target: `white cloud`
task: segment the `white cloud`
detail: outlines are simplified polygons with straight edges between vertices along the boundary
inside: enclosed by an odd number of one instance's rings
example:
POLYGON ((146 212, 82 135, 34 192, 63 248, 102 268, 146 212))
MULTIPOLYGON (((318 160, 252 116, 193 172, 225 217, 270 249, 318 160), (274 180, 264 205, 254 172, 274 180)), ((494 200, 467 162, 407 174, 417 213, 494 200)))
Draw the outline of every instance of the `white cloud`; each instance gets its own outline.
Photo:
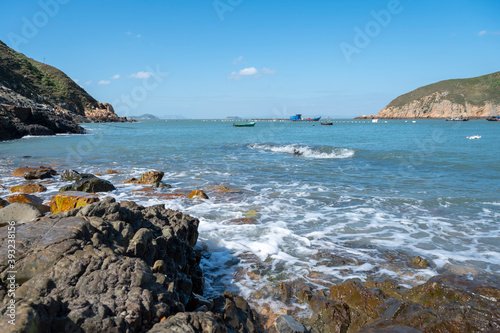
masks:
POLYGON ((486 35, 488 32, 485 30, 481 31, 477 34, 480 36, 486 35))
POLYGON ((262 71, 263 74, 275 74, 276 72, 276 70, 271 69, 267 68, 263 68, 262 71))
POLYGON ((259 72, 258 71, 255 67, 249 67, 251 68, 246 68, 239 71, 238 73, 239 75, 248 76, 255 75, 259 72))
POLYGON ((230 76, 229 75, 229 79, 238 80, 245 76, 251 76, 257 78, 263 75, 270 74, 275 74, 276 72, 277 71, 268 68, 264 68, 260 71, 254 67, 250 67, 248 68, 244 68, 237 72, 232 72, 230 76))
POLYGON ((139 71, 139 72, 129 75, 129 77, 134 78, 141 79, 145 79, 150 77, 155 74, 150 72, 139 71))
POLYGON ((91 85, 92 84, 92 80, 90 80, 86 82, 85 81, 85 85, 91 85))
POLYGON ((120 78, 121 77, 120 74, 117 74, 113 76, 110 78, 115 80, 120 78))
POLYGON ((233 65, 239 64, 238 63, 243 61, 244 59, 244 57, 242 56, 237 57, 239 58, 234 59, 232 63, 233 63, 233 65))
POLYGON ((111 81, 103 80, 102 80, 97 83, 100 85, 106 85, 111 83, 111 81))
POLYGON ((138 38, 141 38, 141 35, 139 34, 138 33, 136 37, 138 38))

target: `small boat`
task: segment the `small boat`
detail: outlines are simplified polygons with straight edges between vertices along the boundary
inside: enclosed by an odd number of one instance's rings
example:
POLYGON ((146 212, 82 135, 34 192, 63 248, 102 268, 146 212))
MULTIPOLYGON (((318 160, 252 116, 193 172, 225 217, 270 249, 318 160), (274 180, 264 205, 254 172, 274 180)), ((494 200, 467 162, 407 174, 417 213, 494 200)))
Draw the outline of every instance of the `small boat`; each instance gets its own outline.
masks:
POLYGON ((291 116, 290 119, 292 121, 307 121, 305 122, 312 121, 319 121, 321 117, 313 118, 302 118, 302 115, 300 114, 296 114, 295 116, 291 116))
POLYGON ((485 119, 488 121, 500 121, 500 116, 490 116, 485 119))
POLYGON ((333 125, 333 122, 320 122, 321 125, 333 125))
POLYGON ((254 122, 250 122, 246 123, 233 123, 233 126, 236 127, 251 127, 255 126, 256 123, 254 122))

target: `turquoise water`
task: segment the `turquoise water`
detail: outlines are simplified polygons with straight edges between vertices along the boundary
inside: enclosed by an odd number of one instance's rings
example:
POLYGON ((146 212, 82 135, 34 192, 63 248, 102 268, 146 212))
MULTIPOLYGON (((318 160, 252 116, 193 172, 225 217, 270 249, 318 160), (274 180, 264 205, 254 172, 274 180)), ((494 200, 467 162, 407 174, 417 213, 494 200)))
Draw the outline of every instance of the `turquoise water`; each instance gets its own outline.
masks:
MULTIPOLYGON (((229 121, 175 120, 119 124, 85 124, 90 134, 27 138, 0 143, 1 181, 5 187, 20 181, 7 176, 16 166, 52 164, 58 169, 69 168, 95 173, 111 169, 118 170, 120 174, 102 176, 117 184, 118 190, 110 194, 120 200, 131 199, 146 205, 160 204, 189 213, 201 220, 199 246, 214 251, 203 262, 209 290, 219 286, 232 287, 247 295, 269 282, 298 279, 321 285, 353 278, 394 277, 404 284, 413 285, 424 281, 450 265, 465 267, 472 272, 483 271, 500 274, 500 148, 500 124, 481 120, 465 122, 449 122, 434 120, 372 122, 368 121, 336 120, 332 126, 322 126, 318 123, 260 122, 253 128, 234 128, 229 121), (123 180, 153 169, 165 171, 164 181, 172 185, 165 193, 188 192, 193 189, 204 189, 211 198, 206 201, 195 201, 183 198, 168 200, 132 193, 139 185, 124 184, 123 180), (409 259, 418 255, 430 261, 428 269, 413 269, 409 259), (214 189, 223 185, 239 193, 220 193, 214 189), (244 224, 234 220, 254 216, 244 224), (479 134, 481 139, 466 139, 479 134)), ((47 199, 57 191, 62 183, 48 184, 47 199)), ((6 196, 6 189, 0 189, 0 197, 6 196)))

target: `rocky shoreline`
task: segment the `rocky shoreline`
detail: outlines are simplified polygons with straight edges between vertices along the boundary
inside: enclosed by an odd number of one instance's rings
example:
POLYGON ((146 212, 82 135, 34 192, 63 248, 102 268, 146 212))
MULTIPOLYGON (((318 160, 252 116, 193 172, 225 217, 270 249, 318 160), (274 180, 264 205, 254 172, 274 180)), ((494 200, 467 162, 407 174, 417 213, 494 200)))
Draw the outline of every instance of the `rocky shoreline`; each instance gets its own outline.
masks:
MULTIPOLYGON (((348 281, 321 289, 303 281, 291 281, 268 286, 266 291, 258 291, 260 297, 272 299, 282 307, 259 307, 259 297, 255 294, 248 300, 229 292, 213 297, 204 297, 205 282, 200 263, 203 253, 197 247, 199 220, 161 205, 144 207, 130 201, 118 202, 105 194, 115 189, 113 184, 96 176, 71 170, 56 170, 46 167, 25 167, 14 170, 13 176, 20 180, 0 202, 0 331, 6 332, 303 332, 500 332, 500 283, 497 277, 474 271, 447 271, 414 288, 406 288, 391 280, 348 281), (72 181, 47 203, 36 193, 42 193, 46 182, 72 181), (13 287, 9 263, 9 229, 15 226, 15 282, 13 287), (15 325, 9 324, 11 311, 11 290, 15 291, 15 325), (307 316, 298 314, 297 308, 306 309, 307 316)), ((170 186, 162 181, 163 171, 152 171, 127 181, 144 185, 148 192, 170 186)), ((189 196, 196 200, 203 200, 207 195, 202 191, 193 191, 189 196)), ((424 259, 415 264, 427 265, 424 259)))

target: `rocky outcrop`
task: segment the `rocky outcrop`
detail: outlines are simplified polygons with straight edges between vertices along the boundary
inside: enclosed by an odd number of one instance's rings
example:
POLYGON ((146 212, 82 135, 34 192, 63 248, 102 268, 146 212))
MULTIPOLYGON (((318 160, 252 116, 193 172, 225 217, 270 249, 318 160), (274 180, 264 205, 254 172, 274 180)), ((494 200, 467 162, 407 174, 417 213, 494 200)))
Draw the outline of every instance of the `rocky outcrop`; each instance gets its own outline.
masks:
POLYGON ((127 122, 126 117, 117 117, 111 104, 103 104, 98 102, 83 89, 64 73, 56 68, 27 57, 15 51, 0 41, 0 104, 4 105, 0 109, 0 140, 16 139, 26 135, 53 135, 57 133, 83 133, 83 128, 76 123, 89 122, 127 122))
POLYGON ((80 134, 85 132, 83 128, 69 119, 61 118, 49 109, 45 110, 0 104, 0 140, 6 140, 20 138, 27 135, 54 135, 58 133, 69 133, 80 134))
POLYGON ((100 202, 59 214, 52 215, 16 226, 16 280, 21 286, 16 291, 16 319, 14 327, 8 323, 7 308, 11 298, 6 293, 9 276, 7 262, 7 232, 0 233, 0 331, 61 332, 193 332, 261 332, 257 315, 242 298, 229 294, 211 299, 203 299, 204 278, 200 267, 201 253, 194 249, 198 236, 198 220, 176 211, 166 209, 162 206, 144 207, 129 205, 123 207, 113 199, 108 198, 100 202))
POLYGON ((452 117, 485 118, 492 115, 496 115, 500 114, 500 104, 494 104, 491 102, 485 102, 484 105, 473 105, 467 102, 462 104, 452 102, 446 98, 448 92, 436 92, 430 95, 401 106, 393 106, 389 105, 378 113, 376 118, 407 119, 419 118, 444 119, 452 117))
POLYGON ((85 175, 80 177, 80 178, 76 183, 69 185, 63 186, 60 190, 61 192, 68 191, 79 191, 91 193, 102 192, 107 192, 116 190, 115 186, 110 182, 106 180, 97 177, 93 175, 85 175))
POLYGON ((334 332, 344 332, 348 333, 363 332, 500 332, 500 281, 493 276, 479 275, 474 277, 447 274, 434 277, 425 283, 412 289, 407 289, 390 280, 361 282, 356 280, 352 280, 332 286, 329 291, 315 291, 314 287, 303 283, 291 284, 282 284, 276 293, 280 299, 290 305, 294 299, 300 303, 307 304, 312 312, 311 317, 301 320, 311 333, 334 332))
POLYGON ((395 99, 375 116, 373 115, 359 117, 364 119, 377 118, 407 119, 420 118, 435 118, 440 119, 453 117, 476 118, 485 118, 489 116, 496 116, 500 115, 500 72, 496 72, 488 75, 467 79, 460 79, 448 80, 439 82, 419 88, 406 94, 400 96, 395 99))

